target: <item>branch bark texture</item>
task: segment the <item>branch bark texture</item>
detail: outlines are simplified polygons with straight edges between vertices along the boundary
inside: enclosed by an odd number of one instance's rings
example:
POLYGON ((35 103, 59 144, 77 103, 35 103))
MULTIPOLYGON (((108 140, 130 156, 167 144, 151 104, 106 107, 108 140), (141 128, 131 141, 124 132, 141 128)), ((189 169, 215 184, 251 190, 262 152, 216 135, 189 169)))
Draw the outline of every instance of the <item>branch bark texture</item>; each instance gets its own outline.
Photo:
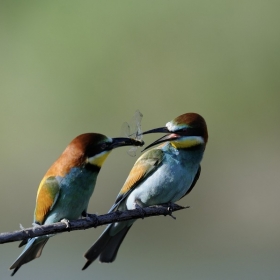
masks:
POLYGON ((171 208, 167 206, 153 206, 139 209, 124 211, 118 211, 98 216, 93 214, 90 214, 85 218, 80 219, 67 222, 60 222, 52 224, 32 227, 33 228, 29 228, 12 232, 0 233, 0 244, 28 239, 29 238, 45 235, 50 235, 64 232, 68 232, 76 230, 83 230, 108 224, 115 222, 119 222, 129 220, 162 215, 166 216, 168 215, 175 218, 172 214, 172 212, 188 208, 190 207, 185 207, 173 204, 171 208))

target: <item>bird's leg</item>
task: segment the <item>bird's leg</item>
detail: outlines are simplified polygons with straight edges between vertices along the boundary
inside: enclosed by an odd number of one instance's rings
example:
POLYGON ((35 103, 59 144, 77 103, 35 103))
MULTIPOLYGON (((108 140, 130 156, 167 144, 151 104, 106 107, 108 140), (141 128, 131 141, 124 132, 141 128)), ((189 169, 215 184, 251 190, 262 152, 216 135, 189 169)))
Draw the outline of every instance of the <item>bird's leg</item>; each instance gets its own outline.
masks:
POLYGON ((143 220, 144 218, 146 213, 142 206, 140 201, 136 199, 134 203, 135 208, 135 210, 136 208, 141 215, 143 220))

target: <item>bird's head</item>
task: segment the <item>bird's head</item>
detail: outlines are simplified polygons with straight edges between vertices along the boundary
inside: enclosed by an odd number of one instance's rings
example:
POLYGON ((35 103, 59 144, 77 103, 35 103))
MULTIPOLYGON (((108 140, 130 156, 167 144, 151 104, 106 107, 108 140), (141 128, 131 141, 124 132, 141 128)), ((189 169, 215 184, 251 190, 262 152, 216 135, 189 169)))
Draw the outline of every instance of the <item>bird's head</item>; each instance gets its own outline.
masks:
POLYGON ((49 170, 47 175, 53 175, 53 174, 62 176, 70 171, 71 168, 76 167, 85 166, 90 169, 94 170, 99 171, 107 157, 113 149, 124 146, 143 146, 145 142, 129 138, 111 138, 101 134, 97 133, 86 133, 78 136, 72 140, 59 158, 49 170))
POLYGON ((124 146, 141 146, 145 143, 143 141, 139 141, 131 138, 119 137, 121 138, 111 138, 101 134, 95 133, 87 133, 78 136, 74 139, 72 141, 69 145, 70 150, 72 148, 82 154, 82 157, 85 162, 96 166, 100 168, 104 162, 107 157, 113 149, 124 146))
POLYGON ((143 132, 143 134, 158 133, 166 133, 168 134, 160 138, 146 147, 145 150, 157 144, 169 141, 171 145, 178 149, 185 149, 200 145, 204 145, 205 146, 208 140, 208 136, 207 127, 206 123, 203 117, 196 113, 187 113, 177 117, 171 121, 167 123, 165 127, 161 127, 143 132))

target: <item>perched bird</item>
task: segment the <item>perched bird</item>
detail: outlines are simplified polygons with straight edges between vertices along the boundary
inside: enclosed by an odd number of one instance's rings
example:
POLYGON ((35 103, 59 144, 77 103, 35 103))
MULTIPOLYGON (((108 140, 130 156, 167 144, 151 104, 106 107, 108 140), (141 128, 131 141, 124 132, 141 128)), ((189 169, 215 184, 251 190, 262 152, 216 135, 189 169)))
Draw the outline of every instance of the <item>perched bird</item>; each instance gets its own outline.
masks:
MULTIPOLYGON (((109 212, 120 210, 128 210, 161 204, 171 204, 177 201, 189 193, 196 183, 199 177, 201 169, 200 165, 208 138, 207 127, 204 118, 195 113, 186 113, 167 123, 165 127, 150 130, 143 133, 144 134, 163 132, 168 134, 162 137, 148 146, 145 150, 158 144, 158 146, 145 152, 136 162, 109 212)), ((120 246, 125 237, 135 220, 118 222, 108 225, 107 227, 99 238, 84 255, 87 261, 83 268, 83 270, 99 257, 100 262, 110 263, 114 261, 120 246)))
MULTIPOLYGON (((142 146, 143 142, 129 138, 110 138, 98 133, 87 133, 78 136, 72 140, 65 150, 49 169, 43 178, 39 186, 37 194, 36 205, 34 213, 34 223, 40 225, 44 225, 58 222, 64 219, 71 220, 87 215, 86 211, 88 206, 89 200, 94 190, 98 174, 105 160, 113 148, 124 146, 129 146, 133 145, 142 146)), ((27 244, 25 248, 21 254, 12 265, 9 269, 13 269, 12 277, 23 264, 27 263, 40 256, 44 247, 50 236, 48 235, 29 239, 20 243, 19 247, 27 244)))

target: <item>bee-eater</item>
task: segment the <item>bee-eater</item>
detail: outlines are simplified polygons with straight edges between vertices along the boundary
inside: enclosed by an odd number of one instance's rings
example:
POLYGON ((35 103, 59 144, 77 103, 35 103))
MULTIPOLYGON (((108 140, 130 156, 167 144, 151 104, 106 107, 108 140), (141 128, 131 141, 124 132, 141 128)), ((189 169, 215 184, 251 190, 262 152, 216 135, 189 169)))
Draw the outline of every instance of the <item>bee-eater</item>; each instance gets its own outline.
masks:
MULTIPOLYGON (((207 127, 204 118, 195 113, 186 113, 167 123, 165 127, 150 130, 143 133, 144 134, 162 132, 168 134, 149 145, 145 150, 159 143, 161 144, 145 152, 136 162, 109 212, 120 210, 127 210, 161 204, 171 204, 177 201, 189 193, 196 183, 199 177, 201 169, 200 165, 208 138, 207 127)), ((118 222, 108 225, 100 237, 84 255, 87 261, 82 270, 87 268, 91 263, 99 257, 100 262, 110 263, 114 261, 120 246, 125 237, 135 220, 118 222)))
MULTIPOLYGON (((94 190, 98 174, 104 162, 111 150, 118 147, 135 145, 139 146, 143 145, 143 142, 128 138, 110 138, 98 133, 87 133, 78 136, 72 140, 65 150, 49 169, 43 178, 39 186, 37 194, 36 205, 34 213, 34 223, 40 225, 45 225, 61 221, 62 219, 73 220, 87 215, 87 209, 90 198, 94 190)), ((27 244, 25 248, 21 254, 12 265, 9 269, 13 269, 12 277, 23 264, 27 263, 40 256, 44 247, 50 236, 48 235, 29 239, 20 243, 19 247, 27 244)))

